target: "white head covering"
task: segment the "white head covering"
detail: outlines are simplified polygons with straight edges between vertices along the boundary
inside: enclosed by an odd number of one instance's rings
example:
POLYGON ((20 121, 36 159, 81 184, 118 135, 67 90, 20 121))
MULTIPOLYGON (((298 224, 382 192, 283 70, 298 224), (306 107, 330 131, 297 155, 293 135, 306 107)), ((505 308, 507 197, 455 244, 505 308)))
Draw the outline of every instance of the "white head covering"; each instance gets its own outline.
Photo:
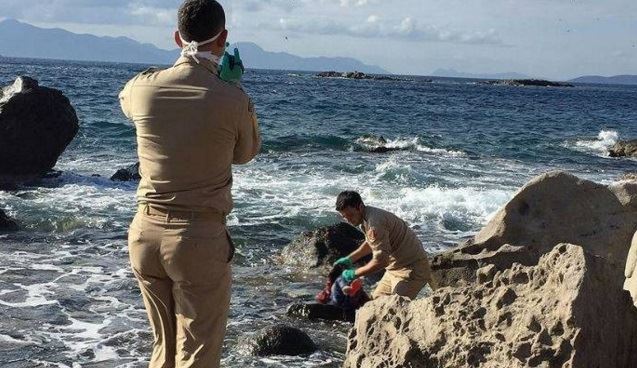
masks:
POLYGON ((205 51, 203 52, 198 50, 199 46, 205 45, 213 42, 219 38, 223 31, 221 31, 215 36, 207 40, 201 42, 193 41, 189 42, 185 41, 182 35, 180 33, 180 38, 183 44, 182 48, 181 55, 185 57, 192 57, 199 64, 199 58, 206 59, 218 64, 220 59, 220 57, 216 55, 209 51, 205 51))

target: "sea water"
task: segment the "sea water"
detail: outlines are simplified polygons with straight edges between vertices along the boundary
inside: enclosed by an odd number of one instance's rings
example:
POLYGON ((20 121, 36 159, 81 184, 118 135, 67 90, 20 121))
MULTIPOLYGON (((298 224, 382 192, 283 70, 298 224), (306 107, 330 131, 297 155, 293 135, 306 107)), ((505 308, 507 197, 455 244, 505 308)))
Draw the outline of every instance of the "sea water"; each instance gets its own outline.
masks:
MULTIPOLYGON (((571 88, 528 88, 482 85, 474 80, 404 77, 402 81, 347 80, 316 78, 313 73, 249 70, 242 84, 255 103, 264 142, 261 154, 251 164, 234 167, 236 207, 228 222, 236 244, 233 293, 223 367, 339 367, 345 354, 347 324, 299 322, 284 316, 289 303, 312 300, 324 281, 280 264, 281 249, 301 232, 340 221, 333 207, 337 193, 348 188, 360 191, 367 203, 396 213, 411 225, 430 254, 440 252, 475 234, 504 203, 531 177, 556 168, 602 183, 614 182, 625 172, 637 171, 636 160, 610 158, 606 150, 620 139, 637 138, 637 87, 581 85, 571 88), (249 356, 245 343, 258 329, 284 322, 305 329, 323 350, 305 358, 274 357, 265 359, 249 356), (394 152, 369 153, 370 143, 382 135, 394 152)), ((126 245, 127 227, 134 214, 136 183, 108 180, 115 171, 137 161, 134 126, 120 112, 117 95, 126 81, 148 66, 132 64, 84 63, 19 59, 0 59, 0 85, 9 85, 18 75, 29 75, 45 86, 60 89, 68 96, 80 118, 80 131, 58 162, 59 177, 44 180, 40 185, 0 194, 0 207, 20 221, 23 231, 0 235, 0 365, 4 367, 144 367, 150 353, 152 337, 137 286, 130 270, 126 245)))

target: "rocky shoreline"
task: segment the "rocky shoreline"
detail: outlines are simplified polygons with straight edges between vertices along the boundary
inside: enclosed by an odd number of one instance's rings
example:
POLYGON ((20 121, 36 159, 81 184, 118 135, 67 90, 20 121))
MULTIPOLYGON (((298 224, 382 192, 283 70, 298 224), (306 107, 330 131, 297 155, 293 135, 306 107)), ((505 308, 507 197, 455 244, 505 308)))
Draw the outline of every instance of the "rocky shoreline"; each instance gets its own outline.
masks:
POLYGON ((432 265, 441 287, 427 297, 412 301, 397 296, 371 301, 358 311, 354 327, 350 333, 345 367, 459 367, 496 366, 519 367, 539 366, 556 367, 637 367, 634 344, 637 339, 637 311, 629 294, 623 290, 623 268, 637 223, 637 181, 623 181, 606 186, 584 180, 563 172, 551 172, 533 179, 516 194, 472 240, 451 251, 436 256, 432 265))

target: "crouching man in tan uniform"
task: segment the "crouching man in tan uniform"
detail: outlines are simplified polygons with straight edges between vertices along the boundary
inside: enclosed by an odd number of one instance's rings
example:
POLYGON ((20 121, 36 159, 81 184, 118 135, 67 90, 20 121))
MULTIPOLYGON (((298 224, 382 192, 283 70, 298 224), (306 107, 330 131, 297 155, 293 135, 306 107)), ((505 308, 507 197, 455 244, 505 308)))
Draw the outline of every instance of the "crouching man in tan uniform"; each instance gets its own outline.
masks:
POLYGON ((384 269, 385 273, 372 295, 374 299, 382 296, 395 294, 413 299, 417 296, 421 289, 427 284, 434 288, 429 261, 426 253, 416 235, 403 220, 391 213, 377 208, 365 205, 357 192, 345 191, 338 195, 336 209, 346 221, 355 226, 360 226, 365 235, 365 242, 355 251, 347 257, 339 259, 336 263, 351 268, 344 271, 342 275, 344 280, 349 282, 358 277, 369 275, 384 269), (361 268, 353 269, 353 263, 370 254, 374 255, 372 260, 361 268))
MULTIPOLYGON (((164 70, 150 70, 137 76, 127 83, 120 95, 122 111, 135 122, 141 178, 137 194, 138 210, 130 227, 128 244, 132 268, 141 289, 143 299, 154 334, 154 344, 149 367, 219 367, 230 301, 231 270, 230 263, 235 251, 226 229, 226 217, 232 209, 232 165, 250 162, 261 148, 257 121, 253 105, 236 80, 228 82, 221 80, 218 73, 219 57, 224 54, 227 33, 223 8, 215 0, 186 0, 179 10, 179 30, 175 35, 177 44, 183 48, 182 55, 172 67, 164 70)), ((234 70, 227 70, 227 75, 232 75, 234 70)))

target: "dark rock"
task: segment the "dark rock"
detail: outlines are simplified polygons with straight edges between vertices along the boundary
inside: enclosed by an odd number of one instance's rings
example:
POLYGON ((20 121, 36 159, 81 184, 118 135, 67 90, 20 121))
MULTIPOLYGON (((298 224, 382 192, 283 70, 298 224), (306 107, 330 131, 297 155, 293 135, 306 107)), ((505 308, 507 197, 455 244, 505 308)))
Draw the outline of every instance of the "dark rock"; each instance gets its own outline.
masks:
POLYGON ((548 80, 526 79, 517 79, 513 80, 493 80, 481 82, 482 84, 493 85, 518 86, 528 86, 551 87, 574 87, 574 85, 568 83, 547 81, 548 80))
POLYGON ((394 147, 378 146, 380 147, 376 147, 370 148, 369 152, 374 153, 384 153, 396 151, 401 150, 400 148, 394 147))
POLYGON ((18 224, 12 219, 3 212, 5 211, 0 210, 0 231, 17 231, 19 228, 18 224))
POLYGON ((258 356, 286 355, 290 356, 309 355, 319 349, 306 333, 298 329, 288 326, 280 325, 263 329, 254 340, 252 344, 252 354, 258 356))
POLYGON ((386 146, 388 142, 383 136, 378 136, 371 134, 367 134, 357 139, 356 143, 369 152, 374 153, 385 153, 395 151, 404 150, 408 148, 390 147, 386 146))
MULTIPOLYGON (((330 267, 337 259, 348 255, 359 247, 364 240, 364 234, 354 227, 346 223, 339 223, 334 225, 320 228, 314 231, 304 233, 283 249, 282 256, 283 263, 287 265, 300 267, 308 269, 320 267, 329 272, 330 267)), ((369 261, 370 257, 366 257, 360 261, 365 262, 369 261)))
POLYGON ((8 181, 14 176, 18 181, 27 178, 36 178, 44 174, 54 167, 59 157, 78 132, 79 126, 78 118, 74 109, 67 98, 58 90, 39 86, 37 81, 28 77, 18 77, 13 85, 4 88, 0 94, 0 177, 0 181, 8 181))
POLYGON ((311 320, 323 320, 336 321, 353 322, 355 319, 355 311, 353 310, 346 311, 339 307, 327 304, 311 303, 304 304, 300 303, 298 304, 294 304, 289 307, 287 311, 287 315, 293 317, 311 320))
POLYGON ((609 149, 609 153, 610 157, 637 157, 637 139, 633 140, 627 141, 620 141, 616 143, 613 147, 609 149))
POLYGON ((115 181, 139 181, 141 178, 139 171, 140 164, 136 163, 125 168, 119 170, 109 179, 115 181))

